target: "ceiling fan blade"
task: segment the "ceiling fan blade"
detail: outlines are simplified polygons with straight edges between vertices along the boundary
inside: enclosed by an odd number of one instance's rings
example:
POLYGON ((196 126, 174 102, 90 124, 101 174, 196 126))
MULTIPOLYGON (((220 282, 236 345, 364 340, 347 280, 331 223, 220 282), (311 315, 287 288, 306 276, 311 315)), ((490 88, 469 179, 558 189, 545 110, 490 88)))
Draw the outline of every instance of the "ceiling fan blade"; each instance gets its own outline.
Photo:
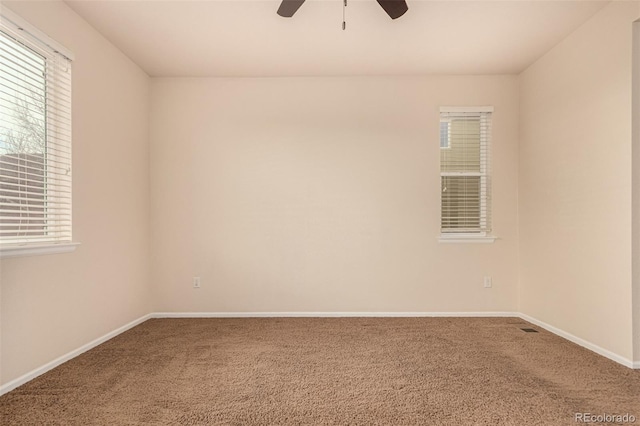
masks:
POLYGON ((304 2, 306 0, 282 0, 282 2, 278 9, 277 14, 283 17, 292 17, 304 2))
POLYGON ((376 0, 385 11, 392 19, 396 19, 404 14, 408 9, 407 5, 406 0, 376 0))

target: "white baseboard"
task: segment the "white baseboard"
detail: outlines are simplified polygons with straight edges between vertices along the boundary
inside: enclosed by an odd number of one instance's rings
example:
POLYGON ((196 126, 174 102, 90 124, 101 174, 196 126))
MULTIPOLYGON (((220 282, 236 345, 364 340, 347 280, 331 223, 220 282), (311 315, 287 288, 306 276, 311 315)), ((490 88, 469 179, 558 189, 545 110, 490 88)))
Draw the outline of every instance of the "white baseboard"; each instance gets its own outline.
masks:
POLYGON ((515 312, 368 312, 356 312, 352 311, 340 312, 317 312, 293 311, 291 312, 157 312, 151 314, 152 318, 264 318, 287 317, 316 317, 320 318, 327 317, 517 317, 520 315, 515 312))
POLYGON ((249 318, 282 317, 518 317, 519 314, 515 312, 367 312, 355 312, 351 311, 343 312, 302 312, 295 311, 291 312, 158 312, 150 314, 152 318, 249 318))
POLYGON ((634 362, 599 346, 574 335, 537 319, 526 314, 520 313, 519 316, 520 318, 547 330, 578 345, 590 350, 598 354, 629 368, 636 369, 640 368, 640 362, 634 362))
POLYGON ((151 314, 147 314, 86 344, 57 358, 50 362, 23 375, 1 386, 0 387, 0 396, 9 392, 27 382, 32 380, 41 375, 66 362, 97 346, 114 337, 134 327, 151 318, 151 314))

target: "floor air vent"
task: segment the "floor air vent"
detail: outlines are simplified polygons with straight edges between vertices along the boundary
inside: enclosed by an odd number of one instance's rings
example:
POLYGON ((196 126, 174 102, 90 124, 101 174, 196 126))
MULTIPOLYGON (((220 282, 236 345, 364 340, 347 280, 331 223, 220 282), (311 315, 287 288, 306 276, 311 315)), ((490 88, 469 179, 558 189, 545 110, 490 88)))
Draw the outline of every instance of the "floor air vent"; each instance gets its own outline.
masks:
POLYGON ((538 333, 538 331, 532 328, 521 328, 522 331, 529 333, 538 333))

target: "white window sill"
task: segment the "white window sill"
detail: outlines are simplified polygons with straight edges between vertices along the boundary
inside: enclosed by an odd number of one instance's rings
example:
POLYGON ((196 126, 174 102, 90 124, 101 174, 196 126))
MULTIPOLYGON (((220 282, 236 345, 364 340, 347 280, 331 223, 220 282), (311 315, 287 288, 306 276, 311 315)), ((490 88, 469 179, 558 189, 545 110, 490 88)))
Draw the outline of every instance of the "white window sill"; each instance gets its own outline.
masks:
POLYGON ((20 257, 42 255, 66 253, 73 252, 80 243, 73 242, 69 243, 47 244, 10 245, 6 245, 4 246, 0 245, 0 258, 20 257))
POLYGON ((497 237, 489 235, 465 234, 441 234, 438 238, 438 242, 443 243, 494 243, 497 237))

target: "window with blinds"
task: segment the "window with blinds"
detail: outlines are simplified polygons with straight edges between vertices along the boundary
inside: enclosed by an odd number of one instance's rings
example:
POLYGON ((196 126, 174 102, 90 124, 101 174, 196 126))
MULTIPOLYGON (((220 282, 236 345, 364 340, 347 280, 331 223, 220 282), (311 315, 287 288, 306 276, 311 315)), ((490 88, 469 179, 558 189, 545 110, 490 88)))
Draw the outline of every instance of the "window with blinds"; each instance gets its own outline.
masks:
POLYGON ((71 60, 5 15, 4 10, 0 20, 0 244, 18 245, 59 243, 70 242, 72 237, 71 182, 71 60))
POLYGON ((486 235, 491 229, 491 202, 490 157, 491 121, 492 107, 442 107, 440 113, 440 165, 441 187, 441 234, 461 234, 486 235))

